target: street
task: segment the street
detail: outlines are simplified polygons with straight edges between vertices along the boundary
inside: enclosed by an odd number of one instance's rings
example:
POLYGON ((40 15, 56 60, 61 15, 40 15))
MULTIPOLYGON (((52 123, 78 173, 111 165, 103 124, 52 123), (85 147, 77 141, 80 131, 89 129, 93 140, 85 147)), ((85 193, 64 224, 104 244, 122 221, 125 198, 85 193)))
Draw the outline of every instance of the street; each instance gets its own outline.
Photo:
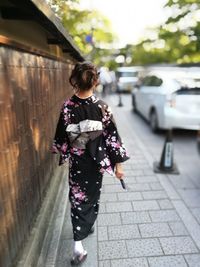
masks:
MULTIPOLYGON (((112 108, 120 133, 129 152, 131 159, 124 164, 125 178, 128 188, 127 192, 123 190, 118 180, 110 175, 105 175, 102 189, 100 211, 95 228, 95 233, 84 240, 83 243, 88 252, 88 256, 82 266, 89 267, 183 267, 200 267, 200 193, 199 156, 197 152, 195 132, 175 131, 174 136, 174 157, 181 175, 173 175, 155 174, 152 167, 155 159, 159 161, 165 138, 165 133, 153 134, 148 125, 141 117, 132 112, 130 95, 122 95, 123 107, 117 107, 118 99, 117 95, 110 95, 105 100, 112 108)), ((56 267, 70 266, 70 259, 73 245, 71 224, 68 205, 66 212, 56 259, 56 267)), ((45 256, 51 259, 51 254, 45 256)))

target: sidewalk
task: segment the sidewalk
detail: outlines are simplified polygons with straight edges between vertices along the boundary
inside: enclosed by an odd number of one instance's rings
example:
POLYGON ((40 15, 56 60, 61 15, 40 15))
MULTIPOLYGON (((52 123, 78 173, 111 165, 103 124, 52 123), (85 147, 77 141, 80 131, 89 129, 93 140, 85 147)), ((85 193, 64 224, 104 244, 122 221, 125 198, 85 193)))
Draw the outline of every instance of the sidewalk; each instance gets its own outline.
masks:
MULTIPOLYGON (((109 175, 105 175, 102 189, 100 213, 97 220, 95 233, 84 240, 84 245, 88 252, 88 258, 82 267, 173 267, 200 267, 200 226, 193 215, 180 196, 168 177, 169 176, 156 174, 152 171, 153 161, 153 157, 147 152, 146 148, 134 131, 134 126, 131 122, 131 113, 125 113, 124 108, 119 108, 115 107, 113 102, 113 109, 120 133, 129 152, 131 159, 124 164, 125 176, 125 180, 128 186, 128 192, 124 191, 117 179, 109 175)), ((72 234, 68 207, 62 232, 56 264, 56 267, 70 266, 69 259, 71 255, 72 245, 72 234)), ((108 101, 112 101, 111 97, 108 101)))

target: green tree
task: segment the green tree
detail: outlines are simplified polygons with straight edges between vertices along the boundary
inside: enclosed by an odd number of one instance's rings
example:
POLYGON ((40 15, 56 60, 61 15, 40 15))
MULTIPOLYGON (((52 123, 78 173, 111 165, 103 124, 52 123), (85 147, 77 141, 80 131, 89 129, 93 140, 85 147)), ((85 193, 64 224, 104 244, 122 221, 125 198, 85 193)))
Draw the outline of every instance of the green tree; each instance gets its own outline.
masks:
POLYGON ((159 38, 164 39, 166 43, 165 47, 171 54, 174 60, 179 63, 200 62, 200 54, 199 50, 200 46, 200 11, 199 13, 200 7, 200 2, 195 0, 168 0, 166 6, 168 8, 171 10, 172 14, 168 19, 164 25, 160 29, 159 34, 159 38))
POLYGON ((132 63, 137 64, 162 63, 162 62, 169 63, 193 63, 200 62, 200 2, 196 0, 168 0, 165 6, 165 8, 169 10, 171 14, 164 24, 159 27, 155 29, 157 33, 157 38, 153 40, 147 39, 144 40, 137 45, 132 48, 132 53, 133 59, 132 63))
MULTIPOLYGON (((102 53, 100 53, 100 48, 105 47, 111 45, 115 39, 115 35, 112 33, 111 26, 109 20, 97 11, 95 10, 80 10, 79 5, 79 0, 50 0, 50 4, 53 9, 57 15, 61 20, 64 26, 68 31, 72 37, 75 43, 83 53, 85 55, 91 60, 95 61, 96 64, 100 64, 101 59, 100 58, 102 53), (90 43, 85 40, 87 36, 91 36, 92 42, 90 43)), ((104 52, 106 53, 106 49, 104 52)))

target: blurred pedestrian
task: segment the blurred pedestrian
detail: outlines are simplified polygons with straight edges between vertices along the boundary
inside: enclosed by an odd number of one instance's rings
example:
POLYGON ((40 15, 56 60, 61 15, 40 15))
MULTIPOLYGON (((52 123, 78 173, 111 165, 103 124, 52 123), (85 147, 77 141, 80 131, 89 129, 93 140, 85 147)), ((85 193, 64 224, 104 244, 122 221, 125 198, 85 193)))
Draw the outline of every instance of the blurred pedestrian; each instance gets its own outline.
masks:
POLYGON ((106 95, 110 90, 112 82, 112 80, 111 76, 107 67, 101 67, 100 70, 100 75, 99 75, 101 86, 102 84, 102 97, 105 97, 106 95))
POLYGON ((122 168, 121 162, 126 161, 128 157, 119 135, 110 109, 107 104, 95 96, 94 91, 99 82, 99 74, 96 67, 92 63, 86 62, 81 63, 77 63, 73 69, 69 80, 76 93, 73 96, 65 101, 61 109, 54 140, 53 149, 53 153, 60 153, 60 160, 59 165, 65 163, 69 157, 69 198, 71 205, 71 219, 73 228, 74 246, 73 257, 71 261, 72 265, 77 265, 84 261, 87 255, 87 251, 83 247, 82 240, 95 230, 93 226, 98 214, 99 206, 99 201, 102 183, 102 176, 105 171, 111 174, 114 171, 117 178, 122 179, 124 174, 122 168))

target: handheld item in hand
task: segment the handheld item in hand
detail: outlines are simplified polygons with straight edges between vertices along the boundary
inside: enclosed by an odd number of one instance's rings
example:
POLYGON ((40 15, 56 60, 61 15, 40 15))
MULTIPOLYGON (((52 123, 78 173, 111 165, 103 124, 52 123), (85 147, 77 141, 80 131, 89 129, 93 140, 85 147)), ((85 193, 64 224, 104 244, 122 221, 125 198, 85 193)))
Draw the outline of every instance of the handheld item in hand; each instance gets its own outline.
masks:
POLYGON ((126 188, 127 190, 126 185, 123 179, 120 179, 121 184, 122 188, 126 190, 126 188))

